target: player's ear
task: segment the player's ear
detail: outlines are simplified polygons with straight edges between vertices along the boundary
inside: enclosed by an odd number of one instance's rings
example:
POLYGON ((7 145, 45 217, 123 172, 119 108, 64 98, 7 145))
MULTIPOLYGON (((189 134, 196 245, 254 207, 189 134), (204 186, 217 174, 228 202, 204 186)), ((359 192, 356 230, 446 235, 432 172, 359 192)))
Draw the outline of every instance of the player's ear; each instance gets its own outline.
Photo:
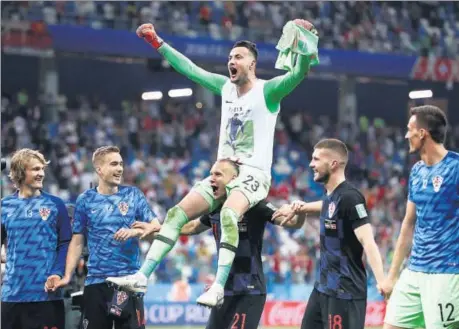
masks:
POLYGON ((334 169, 338 168, 340 165, 339 161, 335 159, 333 161, 332 159, 331 167, 334 169))
POLYGON ((426 137, 427 131, 423 128, 422 127, 419 131, 420 139, 422 140, 426 137))

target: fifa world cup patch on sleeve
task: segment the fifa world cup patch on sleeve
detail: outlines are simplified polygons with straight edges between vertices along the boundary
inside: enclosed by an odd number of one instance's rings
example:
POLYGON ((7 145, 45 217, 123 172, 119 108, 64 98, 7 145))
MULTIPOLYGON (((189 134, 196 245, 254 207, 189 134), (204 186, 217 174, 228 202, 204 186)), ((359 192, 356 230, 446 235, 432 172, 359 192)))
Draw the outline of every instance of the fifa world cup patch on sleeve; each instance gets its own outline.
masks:
POLYGON ((266 206, 271 209, 271 210, 276 211, 279 209, 271 203, 267 203, 266 206))
POLYGON ((359 204, 355 206, 357 213, 360 219, 367 217, 368 217, 367 210, 366 212, 365 205, 363 204, 359 204))

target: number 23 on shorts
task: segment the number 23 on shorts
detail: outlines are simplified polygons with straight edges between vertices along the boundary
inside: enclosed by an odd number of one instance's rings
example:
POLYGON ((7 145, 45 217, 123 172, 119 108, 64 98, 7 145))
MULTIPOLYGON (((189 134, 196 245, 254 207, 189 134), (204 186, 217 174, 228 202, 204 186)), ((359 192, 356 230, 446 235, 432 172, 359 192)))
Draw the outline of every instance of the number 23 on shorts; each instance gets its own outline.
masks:
POLYGON ((247 191, 252 192, 256 192, 258 189, 260 185, 260 184, 257 180, 256 181, 252 175, 247 175, 247 179, 243 180, 244 187, 247 191))

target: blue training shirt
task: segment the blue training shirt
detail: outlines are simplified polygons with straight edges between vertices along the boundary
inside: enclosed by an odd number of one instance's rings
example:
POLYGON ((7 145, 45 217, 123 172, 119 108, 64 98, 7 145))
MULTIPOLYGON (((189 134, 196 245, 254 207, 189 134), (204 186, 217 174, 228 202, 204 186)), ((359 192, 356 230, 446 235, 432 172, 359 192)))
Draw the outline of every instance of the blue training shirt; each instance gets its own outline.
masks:
POLYGON ((413 245, 409 265, 410 270, 426 273, 440 273, 459 274, 459 154, 449 151, 445 157, 438 163, 432 166, 428 166, 422 161, 417 162, 412 168, 409 181, 408 199, 416 205, 416 220, 413 245))
POLYGON ((7 238, 6 269, 2 289, 2 302, 32 302, 58 300, 62 298, 60 290, 53 292, 44 292, 45 282, 50 275, 56 274, 62 277, 64 273, 66 257, 71 236, 71 228, 69 216, 64 202, 59 198, 44 192, 38 196, 27 198, 20 198, 17 193, 6 197, 1 201, 2 239, 7 238))
POLYGON ((73 234, 85 234, 89 250, 88 273, 85 284, 88 285, 105 282, 106 277, 113 276, 122 276, 135 273, 140 267, 140 251, 138 238, 131 238, 124 242, 115 240, 114 235, 120 228, 130 228, 134 221, 150 222, 157 217, 149 206, 145 197, 138 188, 129 186, 119 186, 117 194, 104 195, 97 192, 96 188, 89 189, 79 196, 76 203, 73 228, 73 234))

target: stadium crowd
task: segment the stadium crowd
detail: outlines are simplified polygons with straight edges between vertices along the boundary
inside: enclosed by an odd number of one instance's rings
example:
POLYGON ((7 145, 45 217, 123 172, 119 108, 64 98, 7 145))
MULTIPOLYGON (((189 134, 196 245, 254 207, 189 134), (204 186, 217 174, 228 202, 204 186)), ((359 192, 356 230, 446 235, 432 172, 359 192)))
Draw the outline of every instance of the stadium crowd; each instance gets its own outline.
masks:
POLYGON ((441 2, 441 7, 438 1, 396 2, 381 1, 373 2, 352 1, 334 2, 312 1, 302 2, 274 1, 270 2, 238 1, 191 2, 135 1, 23 1, 19 2, 6 1, 2 3, 2 18, 17 21, 42 21, 48 24, 76 24, 89 26, 95 28, 110 28, 135 30, 140 23, 153 21, 161 32, 191 37, 208 36, 215 39, 226 39, 235 40, 243 37, 260 42, 276 43, 279 39, 284 23, 299 16, 312 21, 320 32, 320 46, 324 48, 356 49, 361 51, 444 56, 454 58, 458 55, 459 25, 459 3, 454 1, 441 2))
MULTIPOLYGON (((215 156, 219 111, 203 107, 201 103, 193 104, 189 101, 141 102, 125 100, 122 105, 123 112, 111 112, 101 100, 89 99, 83 96, 73 101, 62 96, 54 100, 44 97, 36 99, 24 90, 15 95, 2 95, 2 154, 6 155, 21 147, 31 147, 41 150, 51 161, 45 182, 47 190, 71 203, 95 181, 91 161, 92 151, 102 145, 114 144, 120 146, 125 162, 124 183, 140 187, 159 218, 163 219, 166 211, 186 194, 195 182, 206 176, 215 156), (54 121, 48 115, 54 109, 58 114, 54 121)), ((272 186, 269 197, 270 201, 278 205, 295 199, 314 200, 322 195, 322 188, 313 181, 308 166, 313 145, 323 137, 337 137, 347 142, 352 150, 348 176, 363 192, 366 197, 376 235, 386 266, 390 263, 393 246, 405 208, 407 174, 415 158, 408 156, 404 137, 405 127, 388 127, 382 119, 361 117, 357 125, 339 125, 326 116, 316 117, 302 111, 282 116, 277 125, 272 186)), ((269 281, 289 283, 313 282, 319 250, 319 228, 317 219, 311 219, 302 230, 291 231, 268 225, 264 241, 265 269, 269 281)), ((155 273, 157 282, 172 282, 184 278, 190 282, 205 282, 216 265, 216 248, 211 234, 207 233, 200 236, 182 237, 177 245, 155 273)), ((454 149, 459 146, 459 125, 453 128, 449 146, 454 149)), ((2 195, 10 193, 13 187, 3 172, 2 179, 2 195)), ((148 242, 142 242, 143 252, 148 251, 148 242)))

